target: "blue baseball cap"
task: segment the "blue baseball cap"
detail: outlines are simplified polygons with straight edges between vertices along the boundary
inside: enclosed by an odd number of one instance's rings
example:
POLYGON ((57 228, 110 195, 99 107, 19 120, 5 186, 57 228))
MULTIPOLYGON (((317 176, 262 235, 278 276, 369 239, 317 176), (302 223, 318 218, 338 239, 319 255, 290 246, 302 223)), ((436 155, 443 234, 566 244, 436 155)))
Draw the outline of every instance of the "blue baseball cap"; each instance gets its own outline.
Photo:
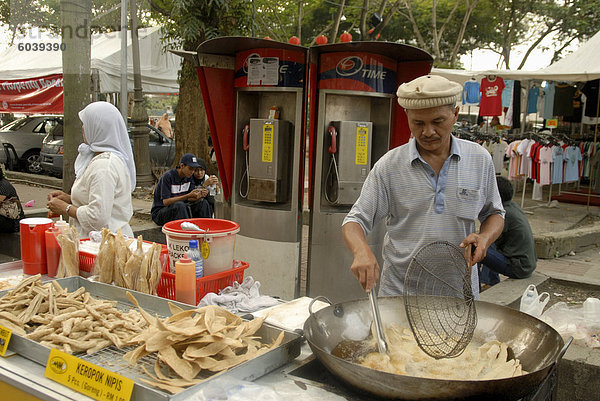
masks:
POLYGON ((195 168, 200 167, 200 165, 195 155, 191 153, 186 153, 181 157, 180 162, 188 166, 195 168))

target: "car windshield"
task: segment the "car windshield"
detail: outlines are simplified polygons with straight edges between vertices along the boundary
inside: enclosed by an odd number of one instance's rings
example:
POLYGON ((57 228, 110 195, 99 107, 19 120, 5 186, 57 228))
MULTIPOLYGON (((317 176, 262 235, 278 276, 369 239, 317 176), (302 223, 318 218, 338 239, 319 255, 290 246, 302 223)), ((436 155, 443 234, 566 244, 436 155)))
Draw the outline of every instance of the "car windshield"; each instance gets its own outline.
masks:
POLYGON ((14 121, 9 123, 1 128, 1 130, 6 131, 10 130, 11 131, 16 131, 27 124, 30 120, 29 116, 24 118, 18 119, 14 121))

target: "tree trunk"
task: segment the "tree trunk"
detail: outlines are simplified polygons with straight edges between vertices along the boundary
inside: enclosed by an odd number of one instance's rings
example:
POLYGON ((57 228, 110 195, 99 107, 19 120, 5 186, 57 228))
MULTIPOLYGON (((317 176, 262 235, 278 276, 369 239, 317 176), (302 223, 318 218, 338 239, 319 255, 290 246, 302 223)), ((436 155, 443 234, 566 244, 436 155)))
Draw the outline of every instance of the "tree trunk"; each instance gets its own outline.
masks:
POLYGON ((464 35, 465 34, 469 19, 472 12, 475 8, 479 0, 473 0, 472 3, 469 3, 469 0, 466 0, 466 11, 462 21, 461 28, 458 36, 456 39, 450 59, 450 66, 455 67, 456 62, 458 55, 458 51, 460 50, 460 46, 463 41, 464 35))
POLYGON ((345 0, 340 0, 338 11, 335 18, 333 27, 331 33, 331 43, 335 43, 340 41, 337 39, 339 27, 345 4, 345 0))
POLYGON ((303 4, 304 0, 299 0, 298 3, 298 13, 297 30, 296 35, 301 41, 302 37, 302 30, 301 30, 303 14, 303 4))
MULTIPOLYGON (((207 169, 207 174, 216 174, 210 159, 208 148, 208 133, 209 129, 208 124, 195 67, 190 61, 184 59, 181 73, 179 98, 176 113, 175 137, 176 145, 176 153, 174 164, 178 164, 181 157, 184 153, 192 153, 206 161, 207 169)), ((191 44, 189 43, 183 47, 186 49, 195 49, 198 45, 197 43, 191 44)), ((198 43, 203 42, 200 39, 198 43)))
POLYGON ((61 10, 62 40, 66 46, 62 54, 64 92, 63 97, 64 131, 63 182, 63 190, 69 193, 75 178, 73 164, 78 153, 77 148, 82 141, 81 124, 77 113, 90 103, 91 87, 91 79, 90 60, 91 46, 92 0, 81 0, 77 2, 66 0, 61 0, 61 10))

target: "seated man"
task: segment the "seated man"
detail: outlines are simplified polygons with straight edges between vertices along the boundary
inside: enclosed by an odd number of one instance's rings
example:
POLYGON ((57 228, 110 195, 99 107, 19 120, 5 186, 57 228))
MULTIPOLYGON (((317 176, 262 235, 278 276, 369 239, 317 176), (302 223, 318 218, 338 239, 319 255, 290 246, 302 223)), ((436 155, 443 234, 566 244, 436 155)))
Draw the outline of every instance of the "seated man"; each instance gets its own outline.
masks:
POLYGON ((154 192, 154 199, 151 211, 152 218, 155 223, 161 226, 170 221, 195 217, 211 217, 212 213, 210 205, 205 198, 208 194, 208 190, 204 188, 195 189, 192 178, 195 170, 199 165, 196 157, 190 153, 186 153, 181 158, 178 166, 165 172, 156 185, 154 192))
POLYGON ((537 259, 534 240, 529 222, 520 207, 512 201, 514 191, 509 179, 500 176, 496 177, 498 189, 506 213, 503 231, 496 241, 488 248, 486 256, 481 262, 480 277, 480 284, 495 285, 500 281, 499 273, 511 278, 520 279, 529 277, 535 269, 537 259))

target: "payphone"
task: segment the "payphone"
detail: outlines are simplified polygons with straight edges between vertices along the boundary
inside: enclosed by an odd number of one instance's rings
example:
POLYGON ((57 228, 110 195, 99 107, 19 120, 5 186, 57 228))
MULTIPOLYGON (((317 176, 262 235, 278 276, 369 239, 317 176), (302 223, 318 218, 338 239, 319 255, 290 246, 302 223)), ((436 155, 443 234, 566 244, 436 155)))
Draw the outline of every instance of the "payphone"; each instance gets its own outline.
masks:
POLYGON ((281 202, 286 202, 288 198, 291 143, 292 129, 290 122, 273 119, 260 119, 252 118, 242 131, 242 147, 245 154, 245 166, 239 187, 240 196, 245 199, 274 203, 281 202))
POLYGON ((302 230, 302 203, 305 156, 305 92, 307 80, 306 47, 262 39, 241 37, 220 37, 203 42, 197 49, 198 75, 223 185, 224 208, 230 214, 225 217, 239 223, 240 231, 236 236, 234 258, 250 263, 253 278, 261 282, 261 292, 287 299, 299 296, 302 230))
POLYGON ((325 179, 324 192, 325 199, 332 205, 352 205, 359 196, 363 183, 369 173, 371 166, 372 136, 373 135, 372 122, 358 121, 338 121, 331 124, 325 137, 329 140, 326 156, 330 159, 325 179))
MULTIPOLYGON (((314 107, 311 111, 309 135, 311 176, 310 195, 310 218, 307 271, 307 295, 313 297, 323 295, 333 302, 342 302, 367 296, 350 270, 353 256, 346 246, 341 231, 343 221, 362 191, 364 182, 374 165, 389 149, 400 144, 409 134, 404 112, 397 103, 395 94, 398 85, 430 71, 432 59, 426 52, 412 47, 393 43, 371 42, 357 42, 316 46, 310 49, 310 86, 315 88, 307 101, 314 107)), ((382 267, 381 253, 385 231, 385 222, 380 222, 374 226, 366 239, 382 267)))

